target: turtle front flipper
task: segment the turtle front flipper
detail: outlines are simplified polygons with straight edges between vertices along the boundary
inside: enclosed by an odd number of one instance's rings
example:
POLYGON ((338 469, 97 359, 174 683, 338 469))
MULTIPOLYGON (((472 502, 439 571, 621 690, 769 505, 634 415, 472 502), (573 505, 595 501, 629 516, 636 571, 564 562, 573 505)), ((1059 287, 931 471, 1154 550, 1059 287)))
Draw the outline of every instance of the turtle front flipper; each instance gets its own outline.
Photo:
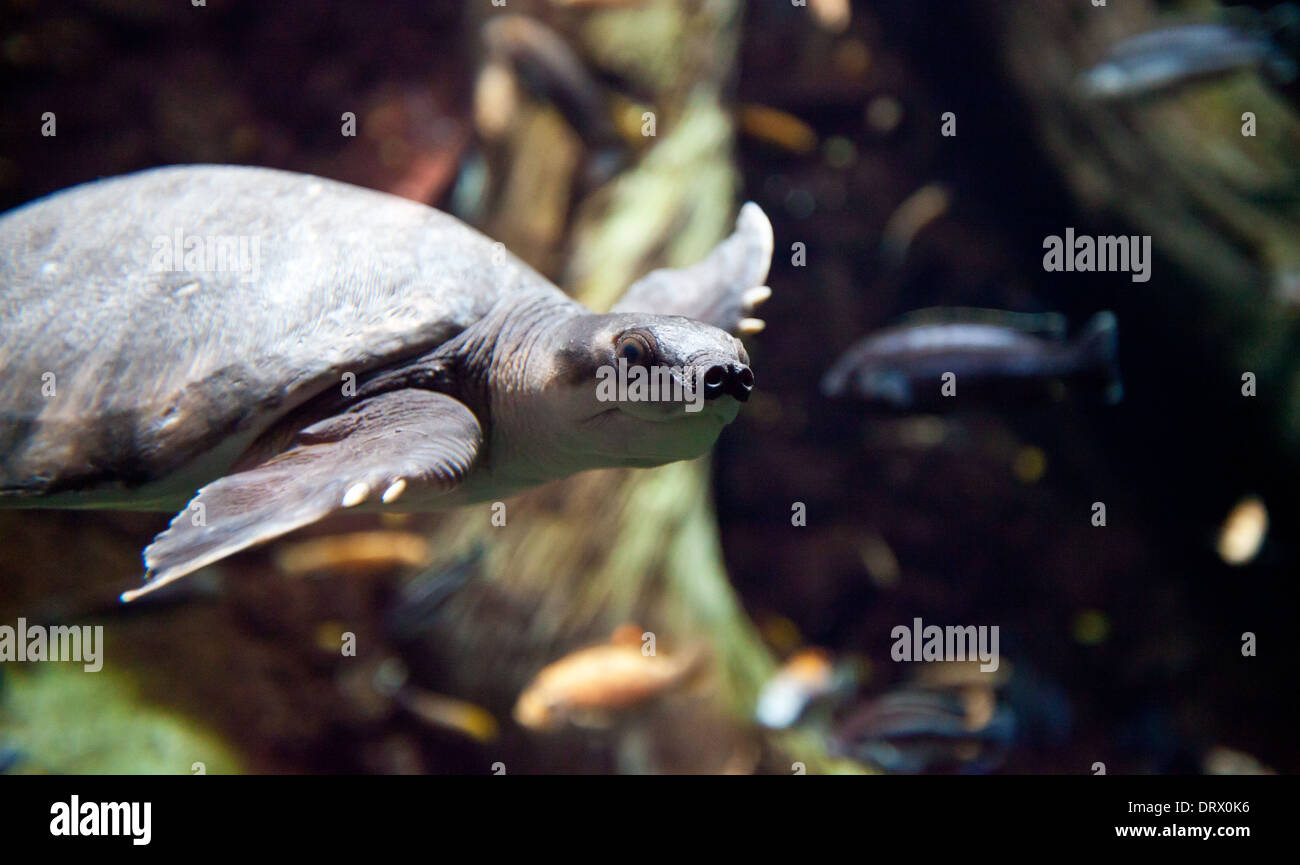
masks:
POLYGON ((756 333, 764 327, 762 320, 752 317, 756 308, 770 297, 771 292, 766 283, 774 246, 771 224, 759 206, 751 202, 743 206, 737 219, 735 231, 700 262, 687 268, 655 270, 634 283, 614 306, 612 312, 634 312, 684 316, 710 324, 737 335, 756 333))
POLYGON ((376 498, 387 504, 413 487, 425 495, 445 493, 455 488, 471 468, 483 438, 480 424, 468 407, 447 395, 423 390, 408 389, 379 394, 300 431, 288 449, 247 470, 231 474, 205 486, 144 552, 148 584, 121 596, 128 602, 222 558, 319 520, 333 512, 376 498))

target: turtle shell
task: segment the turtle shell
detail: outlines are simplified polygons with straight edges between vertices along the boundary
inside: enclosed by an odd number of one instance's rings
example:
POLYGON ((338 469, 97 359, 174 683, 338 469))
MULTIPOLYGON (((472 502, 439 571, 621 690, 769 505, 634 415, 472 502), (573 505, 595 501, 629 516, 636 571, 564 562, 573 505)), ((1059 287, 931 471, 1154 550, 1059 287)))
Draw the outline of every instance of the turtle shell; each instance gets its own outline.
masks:
POLYGON ((0 503, 35 504, 28 496, 63 492, 122 491, 130 495, 220 451, 228 462, 274 422, 319 393, 373 370, 431 350, 481 318, 496 305, 560 290, 488 239, 447 214, 395 196, 307 175, 254 167, 180 165, 75 186, 0 216, 0 284, 5 310, 0 327, 0 503))

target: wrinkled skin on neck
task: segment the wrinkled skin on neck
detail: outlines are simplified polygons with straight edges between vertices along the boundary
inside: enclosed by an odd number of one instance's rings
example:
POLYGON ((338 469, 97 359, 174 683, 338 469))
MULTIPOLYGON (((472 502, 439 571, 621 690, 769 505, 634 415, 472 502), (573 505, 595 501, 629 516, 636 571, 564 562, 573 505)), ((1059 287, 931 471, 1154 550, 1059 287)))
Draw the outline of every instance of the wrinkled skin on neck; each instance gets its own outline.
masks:
POLYGON ((611 467, 651 467, 701 456, 712 447, 723 427, 736 417, 740 402, 728 393, 701 399, 701 371, 716 367, 747 367, 748 358, 740 341, 720 329, 687 318, 638 314, 591 314, 575 304, 510 316, 511 323, 493 329, 491 339, 457 348, 470 367, 489 372, 470 374, 469 392, 483 394, 490 419, 490 436, 480 475, 466 480, 464 495, 478 500, 589 469, 611 467), (611 388, 599 386, 620 372, 628 376, 636 366, 678 386, 657 392, 653 401, 638 398, 610 399, 611 388))

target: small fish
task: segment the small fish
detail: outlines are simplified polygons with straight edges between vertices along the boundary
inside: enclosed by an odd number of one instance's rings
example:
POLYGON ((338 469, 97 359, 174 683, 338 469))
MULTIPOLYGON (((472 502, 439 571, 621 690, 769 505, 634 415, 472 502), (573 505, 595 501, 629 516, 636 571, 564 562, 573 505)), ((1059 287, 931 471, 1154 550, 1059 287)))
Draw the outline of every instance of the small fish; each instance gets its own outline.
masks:
MULTIPOLYGON (((1092 318, 1074 342, 1037 335, 1050 317, 1026 326, 1009 317, 1003 324, 987 320, 906 323, 874 333, 851 347, 822 379, 822 390, 827 396, 856 395, 901 409, 969 404, 968 396, 1040 398, 1050 394, 1054 380, 1096 380, 1104 383, 1108 402, 1116 402, 1122 393, 1117 370, 1117 325, 1113 313, 1102 311, 1092 318), (946 385, 956 390, 945 396, 946 385)), ((986 320, 997 311, 984 311, 986 320)))
POLYGON ((475 704, 454 697, 425 690, 412 681, 409 669, 400 657, 390 656, 374 662, 351 666, 335 681, 354 709, 373 719, 385 718, 394 703, 428 726, 455 733, 482 743, 492 742, 497 737, 499 729, 496 719, 489 711, 475 704))
POLYGON ((498 724, 492 714, 478 705, 448 696, 427 691, 406 685, 396 692, 395 699, 401 706, 428 725, 457 733, 482 743, 494 741, 498 734, 498 724))
POLYGON ((418 567, 428 564, 430 554, 428 541, 422 536, 408 532, 386 531, 365 531, 314 538, 282 545, 276 550, 275 561, 280 571, 291 577, 317 573, 339 573, 353 575, 362 575, 390 572, 401 568, 418 567))
POLYGON ((739 129, 749 136, 793 153, 806 154, 816 149, 818 142, 818 135, 806 122, 787 112, 760 104, 747 104, 740 106, 737 115, 739 129))
POLYGON ((1125 39, 1114 45, 1104 59, 1081 75, 1080 88, 1085 95, 1098 99, 1127 99, 1163 90, 1196 80, 1247 68, 1260 68, 1278 82, 1289 82, 1296 77, 1296 62, 1279 48, 1268 30, 1255 26, 1238 26, 1220 23, 1194 23, 1153 30, 1125 39))
POLYGON ((421 571, 404 584, 384 619, 385 631, 388 637, 398 642, 420 639, 433 629, 447 601, 480 574, 484 556, 484 547, 480 543, 451 561, 437 563, 421 571))
POLYGON ((953 771, 967 774, 991 771, 1000 764, 1015 736, 1015 717, 1009 709, 996 703, 988 689, 968 689, 958 692, 911 687, 894 691, 872 700, 851 714, 839 725, 832 738, 832 750, 838 756, 847 756, 890 772, 910 774, 934 771, 953 771))
POLYGON ((820 649, 804 649, 794 654, 762 687, 756 703, 755 718, 760 724, 771 729, 785 729, 796 723, 812 700, 834 693, 836 682, 835 670, 829 653, 820 649))
POLYGON ((623 639, 578 650, 543 668, 520 694, 512 715, 521 726, 538 731, 555 731, 567 723, 585 727, 599 728, 609 726, 616 714, 642 706, 658 698, 681 689, 694 679, 701 670, 705 656, 701 649, 677 656, 669 655, 660 650, 646 655, 640 640, 623 639))

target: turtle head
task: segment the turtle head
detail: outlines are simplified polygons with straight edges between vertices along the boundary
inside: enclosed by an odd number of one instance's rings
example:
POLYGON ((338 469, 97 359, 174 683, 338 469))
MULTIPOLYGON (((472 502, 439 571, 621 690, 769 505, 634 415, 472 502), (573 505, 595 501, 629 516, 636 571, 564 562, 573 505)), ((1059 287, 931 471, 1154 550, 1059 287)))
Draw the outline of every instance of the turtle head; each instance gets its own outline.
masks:
POLYGON ((538 396, 537 405, 545 404, 551 428, 560 431, 554 446, 570 451, 569 455, 591 467, 624 466, 649 467, 702 455, 710 449, 723 427, 733 420, 755 385, 746 350, 740 340, 711 325, 679 316, 616 313, 604 315, 581 315, 561 323, 550 337, 548 350, 530 356, 526 390, 538 396))

